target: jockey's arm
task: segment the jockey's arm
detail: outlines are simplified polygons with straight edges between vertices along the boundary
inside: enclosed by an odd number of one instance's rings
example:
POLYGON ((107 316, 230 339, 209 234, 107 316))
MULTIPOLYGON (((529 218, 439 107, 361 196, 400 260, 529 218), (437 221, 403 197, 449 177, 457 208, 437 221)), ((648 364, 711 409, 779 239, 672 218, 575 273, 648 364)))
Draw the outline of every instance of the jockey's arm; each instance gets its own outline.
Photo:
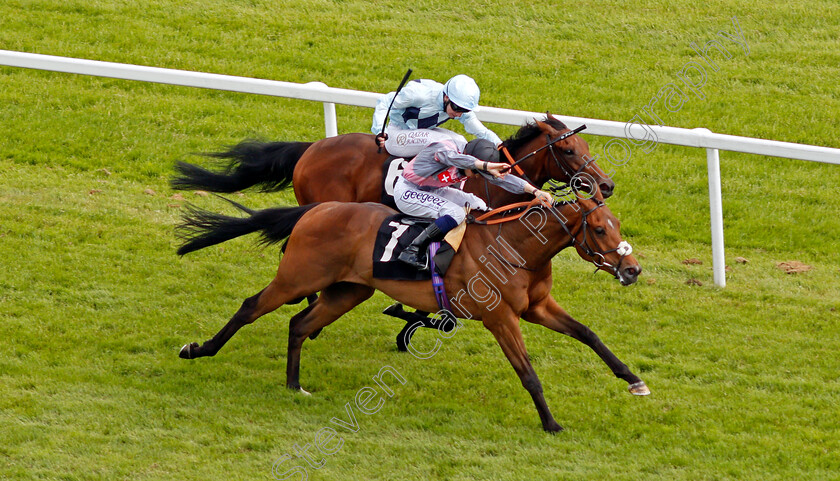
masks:
POLYGON ((550 193, 543 191, 521 178, 514 175, 506 175, 494 176, 499 172, 508 168, 509 164, 487 162, 487 169, 483 165, 485 162, 478 160, 476 164, 482 174, 490 182, 516 194, 523 193, 532 194, 542 202, 547 205, 551 205, 553 198, 550 193))
POLYGON ((383 95, 378 99, 375 107, 374 112, 371 130, 373 134, 379 134, 388 112, 388 108, 399 110, 414 106, 421 102, 424 96, 427 92, 421 84, 417 82, 409 82, 399 93, 393 92, 383 95), (391 104, 393 98, 393 106, 391 104))
POLYGON ((494 143, 494 145, 498 147, 502 142, 499 136, 485 126, 483 124, 476 116, 475 112, 466 112, 457 119, 464 125, 465 130, 476 137, 488 140, 494 143))

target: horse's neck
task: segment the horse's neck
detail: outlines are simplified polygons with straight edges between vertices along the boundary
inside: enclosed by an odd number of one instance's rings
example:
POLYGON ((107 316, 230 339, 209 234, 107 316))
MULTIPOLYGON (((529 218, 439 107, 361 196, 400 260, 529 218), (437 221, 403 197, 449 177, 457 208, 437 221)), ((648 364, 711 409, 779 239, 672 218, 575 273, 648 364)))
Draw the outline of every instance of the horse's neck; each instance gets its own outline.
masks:
POLYGON ((555 207, 554 214, 546 208, 533 208, 525 213, 519 220, 510 221, 495 225, 477 225, 470 228, 475 234, 470 236, 469 242, 488 246, 487 250, 492 251, 491 246, 503 246, 495 254, 501 252, 508 261, 515 265, 519 264, 530 269, 539 269, 548 264, 553 257, 563 249, 572 244, 573 240, 559 219, 566 219, 569 230, 574 232, 579 211, 569 204, 562 204, 555 207), (503 250, 514 250, 505 256, 503 250))

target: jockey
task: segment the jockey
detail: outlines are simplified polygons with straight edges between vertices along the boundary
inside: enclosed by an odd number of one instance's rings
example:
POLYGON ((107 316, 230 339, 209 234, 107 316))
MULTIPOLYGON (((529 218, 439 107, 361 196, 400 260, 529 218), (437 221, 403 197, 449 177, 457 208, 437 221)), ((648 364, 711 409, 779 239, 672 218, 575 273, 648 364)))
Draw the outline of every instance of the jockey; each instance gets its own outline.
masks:
POLYGON ((474 112, 478 109, 480 91, 475 81, 466 75, 455 75, 443 85, 434 81, 425 79, 409 81, 399 93, 391 92, 379 98, 375 107, 371 130, 376 136, 377 145, 386 149, 392 155, 408 158, 415 156, 428 144, 445 139, 454 139, 462 150, 466 144, 466 139, 461 135, 438 126, 453 118, 457 118, 463 124, 466 131, 479 138, 488 140, 497 146, 502 142, 500 138, 480 122, 474 112), (380 132, 389 106, 394 101, 389 115, 390 123, 385 131, 380 132))
POLYGON ((489 140, 477 139, 470 141, 462 153, 453 139, 444 139, 427 146, 406 165, 394 188, 394 197, 396 205, 403 213, 414 216, 432 218, 436 220, 416 237, 406 249, 399 255, 398 259, 419 269, 426 268, 425 249, 429 242, 441 240, 447 232, 458 226, 466 217, 465 206, 479 210, 487 210, 485 202, 478 197, 449 186, 456 184, 475 174, 481 175, 490 182, 516 194, 529 193, 547 203, 552 203, 552 196, 518 177, 501 172, 510 165, 498 162, 499 152, 489 140))

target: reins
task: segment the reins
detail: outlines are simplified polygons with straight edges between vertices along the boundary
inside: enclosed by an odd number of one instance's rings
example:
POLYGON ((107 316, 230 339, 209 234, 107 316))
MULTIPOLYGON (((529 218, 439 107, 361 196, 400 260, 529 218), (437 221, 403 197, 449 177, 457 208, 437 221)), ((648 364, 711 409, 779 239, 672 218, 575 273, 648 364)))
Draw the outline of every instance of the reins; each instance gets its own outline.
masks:
POLYGON ((482 225, 493 225, 517 220, 523 216, 531 207, 540 203, 539 199, 536 198, 531 201, 511 204, 494 209, 479 216, 472 219, 471 223, 482 225), (497 219, 487 220, 486 219, 512 211, 521 209, 522 212, 497 219))
MULTIPOLYGON (((589 232, 588 216, 604 205, 603 201, 598 201, 594 208, 581 213, 581 225, 574 233, 556 213, 550 212, 555 216, 562 227, 570 238, 571 245, 578 245, 592 259, 592 263, 596 266, 596 273, 601 266, 611 268, 615 277, 619 278, 619 270, 625 257, 632 253, 632 248, 628 242, 622 240, 617 247, 603 252, 592 249, 588 242, 589 232), (606 262, 605 256, 613 252, 618 252, 620 258, 616 266, 606 262), (577 237, 582 234, 582 238, 579 242, 577 237)), ((491 210, 477 217, 468 216, 468 223, 483 225, 493 225, 506 223, 519 219, 527 213, 531 207, 541 204, 540 200, 535 198, 531 201, 511 204, 491 210), (491 218, 516 210, 521 210, 521 212, 496 219, 491 218)), ((515 265, 504 259, 499 259, 513 267, 533 271, 525 266, 515 265)))
POLYGON ((585 129, 587 125, 581 125, 581 126, 562 134, 554 139, 550 139, 547 144, 535 150, 515 161, 513 161, 506 147, 502 147, 503 151, 511 164, 506 170, 514 169, 518 172, 522 172, 518 165, 519 163, 535 155, 539 152, 547 148, 551 147, 556 143, 569 137, 585 129))

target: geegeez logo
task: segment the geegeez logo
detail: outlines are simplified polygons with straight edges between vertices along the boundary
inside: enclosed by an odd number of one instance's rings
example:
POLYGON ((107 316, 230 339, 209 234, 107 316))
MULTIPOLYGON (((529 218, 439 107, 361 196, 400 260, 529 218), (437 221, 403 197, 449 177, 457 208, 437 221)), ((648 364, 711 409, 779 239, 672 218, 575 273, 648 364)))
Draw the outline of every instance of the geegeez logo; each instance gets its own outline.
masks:
POLYGON ((407 201, 411 201, 413 200, 417 203, 427 204, 431 204, 440 207, 444 205, 445 201, 441 198, 431 194, 425 192, 407 191, 401 195, 402 200, 407 201))

